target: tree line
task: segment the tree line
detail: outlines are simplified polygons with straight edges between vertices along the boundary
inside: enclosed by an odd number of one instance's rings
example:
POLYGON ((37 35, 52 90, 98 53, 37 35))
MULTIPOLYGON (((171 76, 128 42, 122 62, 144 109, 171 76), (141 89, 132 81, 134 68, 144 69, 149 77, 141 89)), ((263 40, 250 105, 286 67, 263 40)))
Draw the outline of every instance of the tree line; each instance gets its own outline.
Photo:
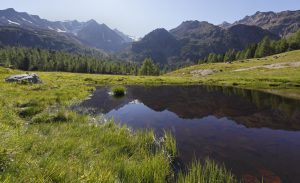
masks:
POLYGON ((256 44, 252 44, 243 50, 239 51, 232 49, 228 50, 225 54, 219 54, 211 53, 204 59, 203 60, 199 60, 199 64, 203 63, 224 62, 229 62, 233 61, 240 60, 255 58, 259 58, 272 55, 294 50, 300 49, 300 30, 298 30, 298 31, 289 37, 287 38, 283 38, 279 40, 270 40, 270 38, 269 37, 265 37, 262 41, 256 44))
POLYGON ((137 63, 127 62, 121 62, 105 60, 100 59, 95 57, 82 55, 78 54, 72 54, 63 52, 43 50, 38 48, 14 47, 2 47, 0 50, 0 66, 8 67, 21 70, 28 71, 57 71, 66 72, 87 73, 104 74, 127 75, 159 75, 163 72, 160 69, 159 65, 154 64, 154 62, 150 59, 145 59, 142 65, 137 63))
POLYGON ((127 62, 121 62, 102 60, 94 57, 76 54, 72 54, 63 52, 43 50, 36 48, 14 47, 4 47, 0 49, 0 65, 6 67, 28 71, 57 71, 68 72, 87 73, 110 74, 133 75, 138 75, 139 71, 139 65, 135 63, 127 62))

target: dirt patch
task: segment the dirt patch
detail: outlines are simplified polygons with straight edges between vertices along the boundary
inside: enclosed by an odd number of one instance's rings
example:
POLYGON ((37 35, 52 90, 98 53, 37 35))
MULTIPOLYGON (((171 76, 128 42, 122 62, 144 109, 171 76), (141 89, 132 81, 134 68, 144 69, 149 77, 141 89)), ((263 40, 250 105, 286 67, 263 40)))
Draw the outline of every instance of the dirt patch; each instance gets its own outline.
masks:
POLYGON ((246 71, 253 70, 261 68, 274 69, 279 69, 293 67, 300 67, 300 62, 284 62, 284 63, 268 64, 270 65, 257 66, 253 67, 245 68, 234 70, 235 72, 246 71))
POLYGON ((216 70, 206 69, 201 69, 199 70, 195 70, 190 72, 190 74, 192 74, 194 76, 203 76, 210 75, 217 72, 216 70))

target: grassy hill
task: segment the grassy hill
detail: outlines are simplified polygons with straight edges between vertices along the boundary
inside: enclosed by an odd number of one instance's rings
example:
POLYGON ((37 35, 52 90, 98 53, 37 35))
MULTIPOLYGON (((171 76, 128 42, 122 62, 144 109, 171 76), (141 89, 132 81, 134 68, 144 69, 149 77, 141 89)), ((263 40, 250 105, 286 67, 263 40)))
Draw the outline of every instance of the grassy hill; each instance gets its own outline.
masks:
POLYGON ((300 50, 297 50, 267 57, 265 58, 243 60, 230 63, 212 63, 197 65, 185 68, 167 74, 164 76, 172 77, 191 78, 191 80, 197 80, 199 83, 217 85, 233 86, 238 87, 265 90, 265 91, 296 98, 300 98, 300 50))

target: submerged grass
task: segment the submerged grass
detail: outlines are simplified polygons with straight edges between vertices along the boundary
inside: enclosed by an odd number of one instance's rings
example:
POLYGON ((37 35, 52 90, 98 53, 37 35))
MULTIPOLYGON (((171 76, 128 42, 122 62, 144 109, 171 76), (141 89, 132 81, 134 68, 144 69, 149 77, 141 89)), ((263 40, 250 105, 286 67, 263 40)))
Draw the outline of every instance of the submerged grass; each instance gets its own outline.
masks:
MULTIPOLYGON (((124 76, 105 76, 58 73, 39 73, 44 83, 34 85, 30 84, 24 85, 16 83, 4 83, 4 78, 10 75, 20 73, 20 71, 0 68, 0 140, 0 182, 131 182, 176 182, 171 166, 172 159, 177 155, 176 142, 170 133, 166 133, 164 140, 158 140, 152 131, 141 131, 133 132, 125 126, 116 125, 113 121, 106 122, 93 120, 89 116, 81 115, 69 110, 70 105, 77 103, 87 97, 94 88, 95 84, 125 82, 125 80, 117 81, 124 76)), ((146 78, 136 77, 129 82, 148 83, 159 81, 173 83, 185 81, 172 78, 158 78, 152 77, 146 78)))

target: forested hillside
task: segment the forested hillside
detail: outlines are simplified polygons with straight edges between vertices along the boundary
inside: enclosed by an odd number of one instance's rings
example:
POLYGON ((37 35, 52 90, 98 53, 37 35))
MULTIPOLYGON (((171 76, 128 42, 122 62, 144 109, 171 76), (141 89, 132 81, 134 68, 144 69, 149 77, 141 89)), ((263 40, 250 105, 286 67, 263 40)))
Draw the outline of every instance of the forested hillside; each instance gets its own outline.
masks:
POLYGON ((79 54, 72 54, 63 52, 55 51, 51 51, 39 49, 16 47, 5 47, 0 49, 0 63, 2 66, 14 68, 29 71, 62 71, 69 72, 88 73, 111 74, 133 75, 137 75, 138 71, 138 65, 134 63, 126 62, 119 62, 111 60, 105 60, 95 57, 88 56, 79 54))
POLYGON ((298 31, 287 38, 283 38, 279 40, 275 41, 270 39, 269 37, 265 37, 262 41, 256 44, 252 44, 247 47, 246 49, 239 51, 232 49, 228 50, 225 54, 220 54, 210 53, 209 56, 202 60, 199 60, 199 63, 212 62, 230 62, 236 60, 240 60, 254 58, 259 58, 285 52, 288 51, 300 49, 300 30, 298 30, 298 31))

